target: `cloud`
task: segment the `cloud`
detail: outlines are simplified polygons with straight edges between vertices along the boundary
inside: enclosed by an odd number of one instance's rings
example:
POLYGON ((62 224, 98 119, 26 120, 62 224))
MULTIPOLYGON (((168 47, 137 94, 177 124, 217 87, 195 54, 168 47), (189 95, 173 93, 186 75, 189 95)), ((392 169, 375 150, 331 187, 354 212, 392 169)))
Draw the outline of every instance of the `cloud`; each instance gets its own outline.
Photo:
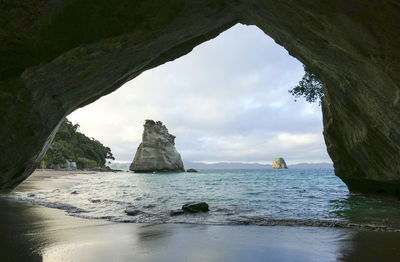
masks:
POLYGON ((301 64, 255 26, 236 25, 216 38, 196 47, 192 52, 185 56, 145 72, 113 93, 84 108, 77 110, 68 117, 71 121, 80 123, 82 132, 99 140, 110 147, 118 160, 132 160, 140 141, 145 119, 161 120, 166 124, 172 134, 176 135, 177 148, 185 160, 194 161, 224 161, 271 162, 275 156, 284 156, 288 163, 330 161, 323 141, 321 111, 317 104, 309 104, 304 101, 295 102, 288 90, 297 84, 304 72, 301 64))

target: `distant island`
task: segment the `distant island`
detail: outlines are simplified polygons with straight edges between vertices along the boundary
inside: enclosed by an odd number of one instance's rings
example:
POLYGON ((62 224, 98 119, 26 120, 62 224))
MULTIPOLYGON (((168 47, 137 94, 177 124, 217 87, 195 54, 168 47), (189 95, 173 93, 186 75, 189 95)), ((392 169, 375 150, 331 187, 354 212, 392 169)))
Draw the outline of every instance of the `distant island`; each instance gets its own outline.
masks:
POLYGON ((107 159, 115 160, 110 148, 105 146, 97 140, 93 138, 90 138, 80 132, 79 131, 79 124, 73 125, 68 119, 64 119, 51 145, 39 165, 40 168, 55 169, 66 169, 70 170, 79 169, 97 169, 106 168, 105 166, 107 159))
POLYGON ((286 163, 284 159, 280 157, 281 158, 275 158, 272 164, 272 168, 275 169, 286 169, 288 168, 286 163))

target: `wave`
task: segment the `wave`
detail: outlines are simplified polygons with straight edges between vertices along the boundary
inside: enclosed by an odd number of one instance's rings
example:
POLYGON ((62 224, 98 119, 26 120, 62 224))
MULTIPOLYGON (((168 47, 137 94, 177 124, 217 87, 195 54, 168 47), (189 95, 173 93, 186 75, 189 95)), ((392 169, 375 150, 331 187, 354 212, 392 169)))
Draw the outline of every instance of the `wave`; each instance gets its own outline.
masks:
MULTIPOLYGON (((101 219, 121 223, 133 223, 162 224, 166 223, 173 224, 188 224, 211 225, 244 225, 267 226, 282 226, 305 227, 321 227, 332 228, 353 229, 367 231, 392 232, 400 232, 400 228, 382 224, 364 223, 356 223, 348 221, 344 221, 324 219, 286 219, 257 216, 247 216, 234 214, 232 210, 224 208, 220 208, 213 210, 206 214, 187 214, 177 218, 168 215, 169 211, 154 213, 149 212, 149 207, 143 207, 147 210, 139 210, 138 215, 133 216, 125 215, 114 215, 114 216, 102 214, 92 215, 87 211, 69 204, 54 202, 47 202, 39 200, 2 196, 10 200, 21 202, 29 203, 33 205, 64 210, 68 215, 86 219, 101 219), (212 219, 206 220, 203 218, 211 217, 217 215, 217 219, 212 219)), ((127 203, 123 201, 112 201, 112 202, 127 203)), ((102 200, 107 203, 110 200, 102 200)))
POLYGON ((272 218, 252 217, 243 217, 243 220, 230 219, 230 224, 241 225, 246 225, 269 226, 294 226, 317 227, 323 227, 336 228, 365 230, 369 231, 392 232, 400 232, 400 228, 393 227, 379 224, 361 223, 356 223, 345 221, 330 220, 310 219, 276 219, 272 218))

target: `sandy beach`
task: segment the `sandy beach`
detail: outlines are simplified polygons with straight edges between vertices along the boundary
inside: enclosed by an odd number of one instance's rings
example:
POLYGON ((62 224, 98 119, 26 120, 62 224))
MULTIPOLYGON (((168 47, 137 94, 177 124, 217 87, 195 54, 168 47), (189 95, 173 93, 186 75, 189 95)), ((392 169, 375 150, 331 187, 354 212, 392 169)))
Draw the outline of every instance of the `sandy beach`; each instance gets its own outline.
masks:
MULTIPOLYGON (((2 211, 0 232, 2 237, 0 248, 0 261, 400 261, 400 233, 377 232, 348 229, 316 227, 254 226, 232 226, 173 224, 154 224, 116 223, 103 220, 91 220, 67 216, 64 211, 21 203, 1 198, 0 207, 2 211)), ((38 172, 16 189, 59 187, 68 186, 59 172, 44 171, 38 172), (60 174, 57 185, 45 178, 60 174)))

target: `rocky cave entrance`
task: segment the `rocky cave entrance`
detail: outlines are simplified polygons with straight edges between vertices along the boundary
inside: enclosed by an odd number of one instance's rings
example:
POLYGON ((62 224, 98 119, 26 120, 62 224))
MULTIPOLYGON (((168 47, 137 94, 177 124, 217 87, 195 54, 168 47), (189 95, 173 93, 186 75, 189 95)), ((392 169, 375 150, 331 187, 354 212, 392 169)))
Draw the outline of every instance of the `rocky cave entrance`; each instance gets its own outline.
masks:
POLYGON ((5 18, 4 29, 1 35, 0 62, 4 66, 0 76, 1 104, 0 113, 1 123, 7 123, 0 131, 2 140, 0 145, 5 155, 0 160, 0 187, 2 191, 9 191, 29 176, 34 170, 50 142, 60 120, 78 108, 85 106, 114 91, 143 72, 189 53, 192 49, 238 23, 257 26, 274 39, 321 78, 324 84, 324 100, 322 104, 324 119, 324 136, 328 151, 335 166, 335 174, 343 180, 352 192, 398 195, 400 186, 400 152, 399 83, 399 37, 391 32, 398 32, 399 8, 396 2, 372 0, 367 3, 356 1, 313 2, 297 1, 160 1, 139 5, 131 1, 106 2, 90 1, 83 3, 77 1, 55 4, 50 1, 37 1, 16 5, 1 3, 5 18))
POLYGON ((304 74, 303 65, 257 27, 237 24, 217 37, 196 47, 192 52, 183 57, 145 72, 113 93, 71 114, 68 118, 81 126, 81 131, 111 147, 116 159, 124 163, 130 163, 140 142, 145 119, 161 120, 176 137, 177 148, 181 155, 188 169, 192 161, 213 162, 237 162, 271 164, 274 157, 283 156, 289 164, 309 162, 330 162, 323 139, 321 109, 318 103, 310 104, 299 98, 297 103, 287 91, 294 87, 304 74))

